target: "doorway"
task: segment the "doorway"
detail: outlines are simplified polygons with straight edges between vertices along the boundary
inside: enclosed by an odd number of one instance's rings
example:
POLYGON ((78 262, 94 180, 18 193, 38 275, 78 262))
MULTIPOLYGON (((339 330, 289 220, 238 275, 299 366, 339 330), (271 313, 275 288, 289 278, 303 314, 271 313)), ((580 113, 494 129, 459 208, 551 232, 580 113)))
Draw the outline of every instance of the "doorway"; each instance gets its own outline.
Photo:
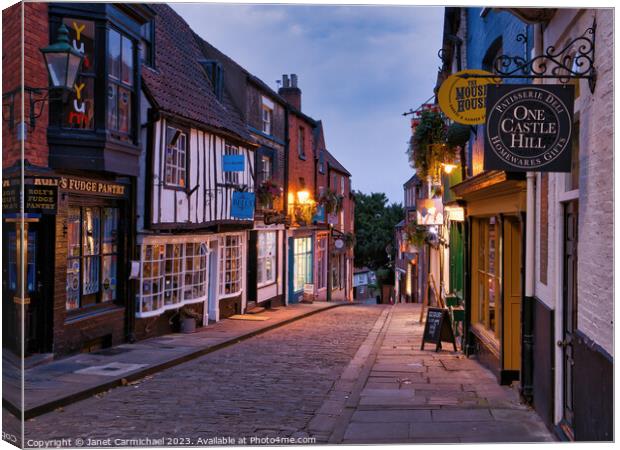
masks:
POLYGON ((573 201, 565 204, 564 221, 563 272, 564 285, 563 290, 563 321, 562 340, 557 343, 563 350, 563 412, 562 429, 570 439, 574 440, 574 349, 573 344, 574 334, 577 329, 577 307, 578 303, 577 288, 578 209, 578 201, 573 201))
MULTIPOLYGON (((26 355, 37 353, 46 353, 52 351, 52 306, 54 287, 53 249, 54 239, 51 232, 54 226, 54 217, 44 217, 38 221, 33 221, 26 224, 27 228, 27 256, 25 274, 26 295, 29 299, 29 303, 24 306, 25 341, 24 346, 26 355)), ((18 292, 18 281, 19 259, 16 227, 20 226, 19 223, 3 223, 3 343, 16 352, 21 352, 21 327, 19 323, 21 319, 21 306, 13 301, 18 292)))

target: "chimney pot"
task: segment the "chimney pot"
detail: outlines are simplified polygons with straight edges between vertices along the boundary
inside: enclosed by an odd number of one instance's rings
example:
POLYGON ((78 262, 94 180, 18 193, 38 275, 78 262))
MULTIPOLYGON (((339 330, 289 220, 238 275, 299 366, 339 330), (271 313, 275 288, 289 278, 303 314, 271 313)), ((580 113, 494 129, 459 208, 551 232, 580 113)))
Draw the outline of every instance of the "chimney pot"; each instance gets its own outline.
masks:
POLYGON ((283 74, 282 78, 283 80, 283 87, 287 88, 288 87, 290 86, 289 81, 289 76, 287 74, 283 74))
POLYGON ((297 87, 297 85, 298 79, 296 74, 291 74, 291 86, 295 88, 297 87))

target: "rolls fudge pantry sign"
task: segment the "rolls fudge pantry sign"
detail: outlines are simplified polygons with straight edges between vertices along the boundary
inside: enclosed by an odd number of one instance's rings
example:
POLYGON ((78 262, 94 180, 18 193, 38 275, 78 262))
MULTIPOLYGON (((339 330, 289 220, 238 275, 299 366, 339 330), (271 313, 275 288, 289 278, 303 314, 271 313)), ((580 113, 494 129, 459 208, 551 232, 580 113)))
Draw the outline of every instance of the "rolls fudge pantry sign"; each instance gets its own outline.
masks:
POLYGON ((571 172, 571 141, 573 124, 574 87, 570 85, 488 85, 487 90, 487 111, 484 165, 485 170, 556 172, 571 172))

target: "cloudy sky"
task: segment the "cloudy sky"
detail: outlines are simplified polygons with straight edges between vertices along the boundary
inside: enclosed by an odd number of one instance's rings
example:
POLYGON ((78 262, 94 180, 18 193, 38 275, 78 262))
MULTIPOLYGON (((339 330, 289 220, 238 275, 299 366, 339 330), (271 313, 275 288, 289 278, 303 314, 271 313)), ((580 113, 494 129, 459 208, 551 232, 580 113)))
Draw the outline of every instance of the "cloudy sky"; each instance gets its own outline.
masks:
POLYGON ((437 52, 440 46, 443 21, 443 7, 388 6, 345 6, 186 4, 181 3, 172 5, 198 34, 276 90, 276 81, 285 73, 297 73, 302 94, 302 111, 314 118, 323 120, 327 147, 353 175, 353 188, 366 193, 385 192, 391 201, 402 202, 402 185, 412 174, 405 153, 410 132, 408 119, 400 115, 431 97, 439 63, 437 52))

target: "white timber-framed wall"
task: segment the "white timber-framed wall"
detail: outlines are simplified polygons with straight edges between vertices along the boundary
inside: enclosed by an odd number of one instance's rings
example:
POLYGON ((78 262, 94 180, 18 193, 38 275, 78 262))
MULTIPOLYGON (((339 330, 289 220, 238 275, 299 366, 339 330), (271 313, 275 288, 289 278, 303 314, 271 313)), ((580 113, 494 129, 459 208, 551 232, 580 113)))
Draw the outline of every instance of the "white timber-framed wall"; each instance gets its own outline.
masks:
POLYGON ((245 311, 247 300, 247 253, 248 231, 252 226, 253 220, 241 220, 231 216, 232 195, 235 190, 254 191, 254 148, 238 143, 212 131, 189 125, 182 119, 161 115, 150 123, 146 121, 148 111, 151 106, 143 94, 143 110, 141 170, 137 188, 137 253, 140 270, 136 292, 136 319, 153 317, 175 307, 171 305, 161 305, 148 311, 142 310, 144 271, 147 245, 183 245, 182 269, 184 278, 186 264, 190 264, 187 243, 200 243, 207 255, 204 275, 207 285, 207 292, 201 298, 188 301, 182 298, 176 309, 186 304, 203 303, 203 324, 221 319, 220 301, 235 297, 240 299, 240 312, 245 311), (179 129, 186 135, 186 172, 181 186, 171 186, 166 183, 165 157, 167 144, 166 140, 169 126, 179 129), (226 292, 224 285, 225 276, 222 265, 227 237, 239 238, 235 250, 240 252, 236 269, 238 280, 232 292, 226 292), (244 157, 244 170, 230 175, 222 171, 223 157, 227 144, 244 157))

